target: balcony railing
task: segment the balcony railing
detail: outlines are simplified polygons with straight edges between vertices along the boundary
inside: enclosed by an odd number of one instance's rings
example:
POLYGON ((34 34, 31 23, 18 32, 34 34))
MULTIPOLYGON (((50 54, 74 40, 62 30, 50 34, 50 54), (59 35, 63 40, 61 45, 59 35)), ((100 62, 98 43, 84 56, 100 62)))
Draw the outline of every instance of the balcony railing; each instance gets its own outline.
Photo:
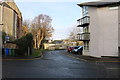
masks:
POLYGON ((85 27, 89 25, 90 21, 90 17, 88 16, 86 16, 82 18, 77 20, 78 22, 78 26, 76 27, 85 27))
POLYGON ((82 34, 78 34, 79 38, 79 41, 89 41, 90 39, 90 33, 80 33, 82 34))

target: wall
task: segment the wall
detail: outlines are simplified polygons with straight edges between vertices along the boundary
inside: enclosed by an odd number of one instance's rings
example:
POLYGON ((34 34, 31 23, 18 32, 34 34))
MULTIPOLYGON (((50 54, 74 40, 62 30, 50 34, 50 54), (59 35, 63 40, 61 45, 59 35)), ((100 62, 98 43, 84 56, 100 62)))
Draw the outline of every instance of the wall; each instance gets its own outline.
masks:
POLYGON ((89 7, 90 23, 89 27, 90 31, 90 41, 89 45, 90 43, 89 48, 90 46, 89 55, 92 56, 97 57, 101 57, 101 55, 98 51, 98 39, 99 35, 98 32, 99 30, 98 29, 99 25, 98 20, 97 8, 93 7, 89 7))
POLYGON ((118 48, 119 46, 118 50, 119 48, 119 53, 118 54, 120 58, 120 5, 119 5, 118 18, 118 22, 119 20, 118 25, 118 48))
POLYGON ((118 14, 117 10, 109 10, 107 6, 107 8, 99 8, 91 7, 89 8, 90 22, 90 50, 89 52, 90 56, 100 57, 103 56, 118 56, 118 14))
POLYGON ((55 44, 44 43, 44 49, 51 49, 55 50, 55 44), (54 47, 54 48, 53 49, 53 47, 54 47))
MULTIPOLYGON (((21 36, 22 32, 22 17, 21 13, 18 8, 16 4, 14 2, 10 2, 9 4, 9 2, 6 2, 2 4, 6 6, 4 6, 4 12, 3 10, 4 14, 3 12, 4 16, 3 14, 4 19, 3 22, 4 20, 4 25, 3 30, 5 30, 5 32, 9 33, 9 35, 13 36, 14 39, 20 38, 22 35, 21 36), (9 5, 11 8, 8 8, 9 5)), ((0 19, 1 17, 1 13, 0 14, 0 19)), ((0 9, 1 12, 1 8, 0 9)), ((0 6, 1 7, 1 4, 0 6)))
POLYGON ((101 56, 118 56, 118 10, 114 9, 116 10, 110 10, 109 7, 104 7, 106 8, 99 8, 98 10, 99 24, 99 39, 98 37, 99 41, 99 52, 102 53, 101 56))
POLYGON ((119 20, 118 25, 119 23, 118 28, 118 42, 119 40, 118 45, 120 48, 120 7, 119 5, 118 17, 118 22, 119 20))
POLYGON ((14 19, 13 10, 9 9, 11 8, 4 7, 3 15, 4 13, 3 17, 3 21, 4 27, 3 25, 3 30, 10 35, 13 36, 13 28, 14 24, 13 17, 14 19))
POLYGON ((1 17, 2 19, 1 14, 1 10, 2 6, 0 4, 0 25, 1 23, 1 17))
MULTIPOLYGON (((0 59, 2 59, 2 26, 0 25, 0 59)), ((2 60, 0 60, 0 79, 2 79, 2 60)), ((1 5, 0 7, 0 23, 1 25, 1 5)))
POLYGON ((18 21, 17 13, 15 12, 13 12, 14 16, 13 22, 14 22, 13 30, 13 34, 15 37, 16 40, 17 38, 17 28, 18 24, 17 19, 18 21))

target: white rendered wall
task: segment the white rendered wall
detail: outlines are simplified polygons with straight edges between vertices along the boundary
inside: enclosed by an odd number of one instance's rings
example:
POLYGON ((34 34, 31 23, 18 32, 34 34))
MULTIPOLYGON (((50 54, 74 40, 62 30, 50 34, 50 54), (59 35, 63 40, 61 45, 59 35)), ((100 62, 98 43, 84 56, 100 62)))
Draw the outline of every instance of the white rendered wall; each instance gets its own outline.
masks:
POLYGON ((118 54, 120 58, 120 4, 119 6, 118 10, 119 8, 118 13, 118 45, 119 49, 118 47, 119 51, 118 54))
POLYGON ((99 24, 98 26, 98 19, 97 8, 93 7, 89 7, 90 23, 89 27, 90 31, 90 41, 89 45, 90 43, 89 48, 90 48, 89 53, 90 56, 99 57, 101 57, 101 55, 98 51, 98 37, 99 39, 98 33, 99 29, 98 31, 99 24))
POLYGON ((118 22, 119 20, 118 25, 119 23, 118 28, 118 45, 120 48, 120 7, 119 5, 118 17, 118 22))
POLYGON ((109 8, 107 7, 101 8, 97 8, 91 7, 89 8, 90 22, 90 54, 89 52, 90 56, 100 57, 103 56, 118 56, 118 10, 109 10, 109 8))
POLYGON ((99 32, 99 36, 100 36, 99 39, 99 53, 102 49, 101 48, 103 47, 103 51, 101 55, 102 56, 118 56, 118 10, 114 9, 116 10, 110 10, 109 7, 104 7, 106 8, 99 8, 98 10, 99 24, 100 27, 98 28, 100 29, 99 32), (102 42, 100 37, 102 37, 103 41, 102 42), (104 33, 102 34, 100 34, 100 33, 104 33))

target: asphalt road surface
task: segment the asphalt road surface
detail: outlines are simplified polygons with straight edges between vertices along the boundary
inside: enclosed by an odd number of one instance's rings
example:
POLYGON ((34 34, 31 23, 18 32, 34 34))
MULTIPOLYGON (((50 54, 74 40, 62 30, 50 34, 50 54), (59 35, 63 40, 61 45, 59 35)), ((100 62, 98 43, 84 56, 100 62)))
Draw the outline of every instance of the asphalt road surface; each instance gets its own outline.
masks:
POLYGON ((67 55, 65 54, 70 54, 66 52, 68 51, 62 50, 59 50, 55 51, 48 51, 44 52, 42 57, 40 58, 28 60, 27 59, 21 60, 3 60, 3 78, 118 78, 118 75, 120 70, 118 64, 120 63, 114 62, 91 62, 78 59, 75 58, 67 55))

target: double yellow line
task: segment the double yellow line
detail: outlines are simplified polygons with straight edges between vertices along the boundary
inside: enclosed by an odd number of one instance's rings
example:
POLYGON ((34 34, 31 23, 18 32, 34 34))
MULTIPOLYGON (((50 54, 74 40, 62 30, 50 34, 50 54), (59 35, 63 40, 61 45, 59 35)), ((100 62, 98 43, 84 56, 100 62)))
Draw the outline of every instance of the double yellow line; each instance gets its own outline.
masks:
MULTIPOLYGON (((97 61, 87 60, 79 58, 77 58, 73 56, 71 56, 67 54, 64 55, 68 55, 66 56, 79 60, 92 62, 120 62, 120 61, 97 61)), ((64 54, 64 53, 63 52, 63 54, 64 54)))

